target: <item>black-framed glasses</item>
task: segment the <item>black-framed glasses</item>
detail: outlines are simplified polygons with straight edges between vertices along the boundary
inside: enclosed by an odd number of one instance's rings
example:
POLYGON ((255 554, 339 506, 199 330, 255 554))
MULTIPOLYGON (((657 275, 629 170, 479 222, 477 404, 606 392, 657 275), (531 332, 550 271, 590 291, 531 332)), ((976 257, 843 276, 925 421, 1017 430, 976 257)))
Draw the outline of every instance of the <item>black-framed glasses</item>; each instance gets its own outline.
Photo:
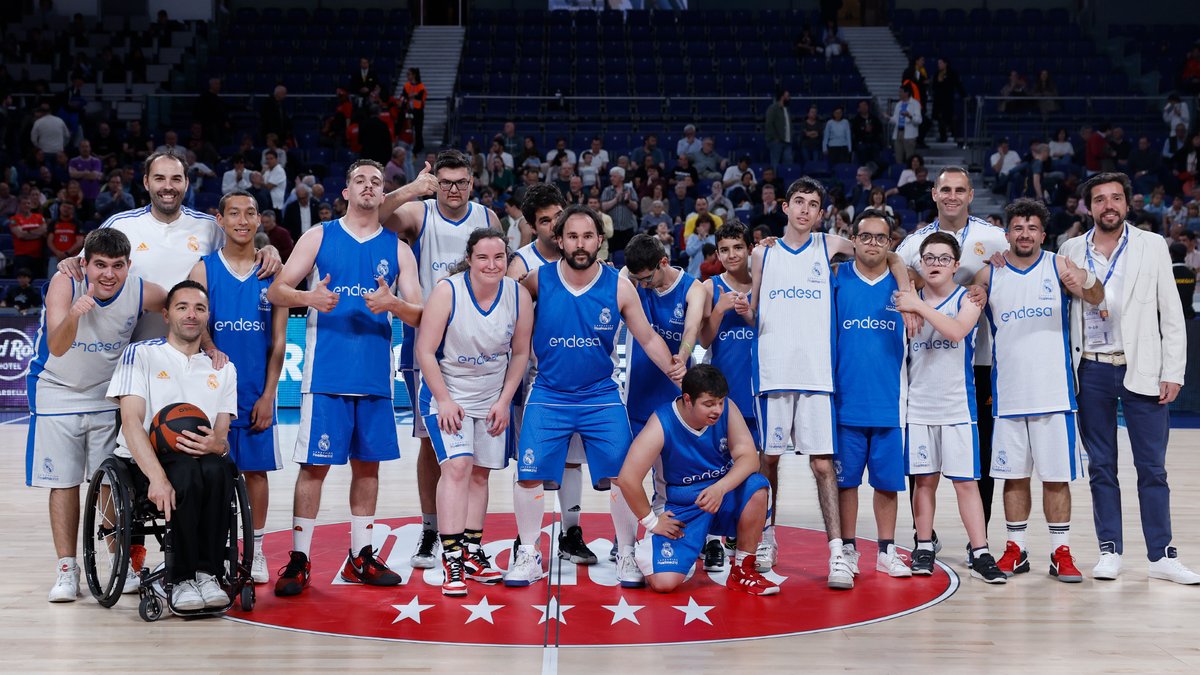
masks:
POLYGON ((649 287, 653 285, 657 273, 657 269, 655 269, 641 276, 635 276, 630 274, 629 278, 637 285, 643 287, 649 287))
POLYGON ((861 232, 854 236, 856 241, 864 245, 868 245, 872 243, 882 247, 886 247, 890 245, 891 239, 889 234, 873 234, 865 232, 861 232))
POLYGON ((452 191, 452 189, 456 189, 461 192, 466 190, 470 184, 470 178, 466 178, 455 181, 450 181, 442 179, 438 180, 438 185, 441 190, 448 192, 452 191))
POLYGON ((947 267, 952 265, 955 261, 954 257, 950 255, 938 255, 926 254, 921 256, 921 260, 922 264, 928 267, 947 267))

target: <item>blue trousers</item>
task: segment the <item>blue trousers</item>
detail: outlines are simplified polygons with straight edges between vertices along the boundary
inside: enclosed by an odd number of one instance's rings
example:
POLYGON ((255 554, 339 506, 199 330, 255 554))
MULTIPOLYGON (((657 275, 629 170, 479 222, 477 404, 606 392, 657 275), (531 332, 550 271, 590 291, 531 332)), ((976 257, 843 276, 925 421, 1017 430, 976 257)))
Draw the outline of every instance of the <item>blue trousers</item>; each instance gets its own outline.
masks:
POLYGON ((1096 531, 1101 549, 1123 554, 1121 496, 1117 473, 1117 402, 1121 403, 1129 433, 1136 472, 1141 521, 1149 560, 1154 561, 1162 558, 1172 539, 1169 502, 1170 498, 1165 461, 1170 426, 1168 406, 1159 404, 1157 396, 1147 396, 1128 391, 1122 384, 1127 368, 1084 359, 1079 366, 1078 414, 1083 442, 1088 453, 1090 482, 1096 531))

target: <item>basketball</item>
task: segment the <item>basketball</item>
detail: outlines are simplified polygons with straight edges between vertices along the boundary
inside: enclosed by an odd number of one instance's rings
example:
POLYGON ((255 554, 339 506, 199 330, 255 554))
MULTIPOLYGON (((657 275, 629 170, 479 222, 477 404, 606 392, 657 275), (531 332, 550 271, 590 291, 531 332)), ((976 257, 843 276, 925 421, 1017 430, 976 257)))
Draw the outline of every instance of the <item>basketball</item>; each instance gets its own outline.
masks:
POLYGON ((154 417, 148 430, 152 448, 159 454, 174 451, 178 451, 177 444, 179 438, 184 431, 190 431, 201 434, 200 427, 206 427, 211 428, 211 423, 205 414, 196 406, 189 403, 180 402, 168 405, 161 409, 154 417))

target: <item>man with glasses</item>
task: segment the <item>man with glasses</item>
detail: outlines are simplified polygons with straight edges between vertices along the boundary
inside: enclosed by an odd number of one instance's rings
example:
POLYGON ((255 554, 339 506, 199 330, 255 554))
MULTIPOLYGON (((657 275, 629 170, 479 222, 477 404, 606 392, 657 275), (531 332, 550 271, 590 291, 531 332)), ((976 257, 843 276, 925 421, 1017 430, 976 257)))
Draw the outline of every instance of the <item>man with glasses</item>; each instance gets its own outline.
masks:
MULTIPOLYGON (((411 243, 418 265, 418 274, 424 300, 428 298, 438 280, 448 276, 455 265, 461 260, 471 233, 480 228, 500 229, 499 218, 491 209, 471 200, 473 185, 469 158, 459 150, 449 149, 438 153, 430 174, 427 167, 418 177, 417 195, 435 194, 435 198, 403 203, 410 185, 389 194, 380 212, 389 215, 383 224, 411 243)), ((440 469, 426 428, 420 416, 414 416, 413 435, 421 440, 417 468, 418 492, 422 514, 422 535, 411 561, 413 568, 431 569, 438 564, 437 547, 436 487, 440 476, 440 469)), ((411 402, 416 400, 419 377, 413 355, 417 329, 405 326, 400 367, 411 402)))

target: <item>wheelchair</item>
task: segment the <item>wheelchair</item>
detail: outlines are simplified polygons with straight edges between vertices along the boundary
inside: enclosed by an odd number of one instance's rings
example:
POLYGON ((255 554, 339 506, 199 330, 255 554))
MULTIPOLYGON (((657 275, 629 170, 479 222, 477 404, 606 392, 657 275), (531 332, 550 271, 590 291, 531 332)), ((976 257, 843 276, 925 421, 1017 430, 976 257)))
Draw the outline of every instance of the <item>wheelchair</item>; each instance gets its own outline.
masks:
POLYGON ((224 565, 218 580, 231 599, 224 607, 195 610, 177 610, 171 605, 172 585, 168 580, 173 554, 171 527, 164 515, 148 497, 149 482, 130 458, 110 457, 101 464, 92 476, 87 493, 83 529, 83 566, 90 592, 103 607, 110 608, 120 599, 130 564, 130 547, 136 537, 154 536, 163 552, 165 562, 152 571, 146 567, 136 571, 140 579, 139 598, 139 615, 144 621, 153 622, 162 617, 164 607, 179 616, 192 617, 224 614, 237 600, 243 611, 251 611, 255 603, 255 589, 250 575, 254 552, 253 524, 245 482, 241 475, 237 476, 230 502, 230 519, 223 557, 224 565))

